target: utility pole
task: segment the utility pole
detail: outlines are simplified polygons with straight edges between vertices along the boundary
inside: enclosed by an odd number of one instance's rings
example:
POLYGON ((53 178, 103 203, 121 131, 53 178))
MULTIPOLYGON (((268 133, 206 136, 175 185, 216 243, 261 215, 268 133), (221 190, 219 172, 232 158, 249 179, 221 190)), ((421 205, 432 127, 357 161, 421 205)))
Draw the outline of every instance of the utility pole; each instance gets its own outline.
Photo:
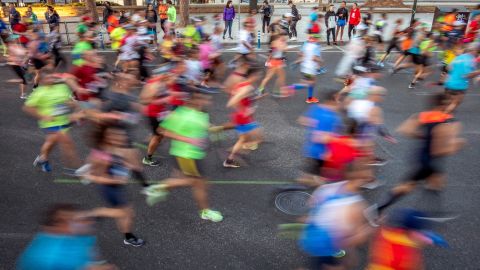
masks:
POLYGON ((410 24, 411 26, 415 17, 417 6, 417 0, 414 0, 413 6, 412 8, 412 12, 411 17, 410 24))

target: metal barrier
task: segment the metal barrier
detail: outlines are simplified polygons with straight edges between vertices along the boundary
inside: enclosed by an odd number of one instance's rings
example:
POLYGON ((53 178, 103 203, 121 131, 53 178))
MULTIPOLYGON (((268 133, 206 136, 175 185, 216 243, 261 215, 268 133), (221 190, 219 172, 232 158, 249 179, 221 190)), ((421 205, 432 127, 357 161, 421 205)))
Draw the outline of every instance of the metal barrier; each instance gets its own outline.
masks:
MULTIPOLYGON (((77 25, 81 22, 79 21, 63 21, 65 22, 60 22, 59 27, 59 32, 61 36, 62 42, 65 45, 71 45, 77 41, 78 39, 77 30, 76 32, 77 25)), ((51 32, 50 31, 48 24, 49 23, 43 22, 39 22, 35 23, 35 27, 41 27, 42 32, 47 33, 51 32)), ((103 26, 103 25, 99 27, 101 27, 101 31, 104 31, 103 26)), ((11 32, 11 28, 10 24, 7 24, 11 32)), ((102 33, 103 36, 106 33, 102 33)))

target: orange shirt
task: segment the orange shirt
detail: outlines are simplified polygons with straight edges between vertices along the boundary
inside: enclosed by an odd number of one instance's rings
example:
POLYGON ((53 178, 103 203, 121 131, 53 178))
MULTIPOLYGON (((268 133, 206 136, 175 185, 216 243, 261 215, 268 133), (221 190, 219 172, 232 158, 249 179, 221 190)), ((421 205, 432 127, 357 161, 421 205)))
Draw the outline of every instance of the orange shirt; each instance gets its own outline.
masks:
POLYGON ((168 17, 167 15, 168 5, 164 4, 160 4, 158 7, 158 14, 160 19, 167 19, 168 17))
POLYGON ((110 33, 119 25, 119 20, 116 16, 112 15, 110 16, 109 16, 107 20, 108 26, 107 30, 109 34, 110 33))
POLYGON ((445 25, 444 25, 442 30, 445 31, 452 31, 453 29, 453 25, 456 20, 456 16, 453 14, 449 14, 445 16, 444 21, 445 25))

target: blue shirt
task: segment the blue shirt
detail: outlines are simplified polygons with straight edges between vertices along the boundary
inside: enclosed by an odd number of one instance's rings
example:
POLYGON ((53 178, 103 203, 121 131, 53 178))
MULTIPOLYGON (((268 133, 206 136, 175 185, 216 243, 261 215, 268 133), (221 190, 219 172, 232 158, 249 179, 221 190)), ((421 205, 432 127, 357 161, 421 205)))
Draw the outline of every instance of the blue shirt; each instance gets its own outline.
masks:
POLYGON ((94 236, 63 235, 44 233, 38 233, 27 248, 20 257, 17 263, 17 270, 73 270, 86 269, 94 260, 95 253, 94 248, 96 240, 94 236))
POLYGON ((313 105, 315 106, 311 106, 304 116, 314 121, 312 126, 308 127, 306 137, 306 141, 304 147, 305 156, 309 158, 319 159, 323 159, 327 149, 325 144, 313 142, 312 140, 314 132, 318 131, 329 132, 335 133, 339 131, 341 126, 341 119, 338 114, 338 113, 332 110, 318 105, 313 105))
POLYGON ((445 83, 445 88, 452 90, 456 90, 463 91, 467 90, 469 87, 469 80, 466 76, 474 71, 475 71, 475 60, 474 56, 468 53, 465 53, 454 58, 452 62, 449 67, 449 72, 448 77, 445 83))

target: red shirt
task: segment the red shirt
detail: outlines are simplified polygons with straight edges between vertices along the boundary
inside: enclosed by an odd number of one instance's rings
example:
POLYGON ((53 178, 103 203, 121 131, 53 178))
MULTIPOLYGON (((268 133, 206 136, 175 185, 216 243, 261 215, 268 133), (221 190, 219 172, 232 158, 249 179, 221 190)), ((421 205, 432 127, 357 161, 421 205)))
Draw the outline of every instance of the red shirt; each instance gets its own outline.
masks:
MULTIPOLYGON (((239 125, 245 125, 254 122, 253 116, 249 112, 253 104, 253 100, 249 97, 244 97, 244 98, 240 100, 239 104, 237 106, 236 111, 232 113, 231 117, 234 124, 239 125)), ((233 92, 232 90, 232 94, 235 94, 237 90, 246 87, 250 86, 252 84, 249 82, 241 82, 235 86, 233 92)))
POLYGON ((480 25, 478 21, 477 20, 473 20, 470 24, 468 28, 468 31, 465 37, 465 38, 469 40, 469 42, 473 42, 475 40, 475 36, 480 29, 480 25))
MULTIPOLYGON (((18 33, 23 33, 27 32, 28 28, 25 24, 21 23, 20 23, 13 25, 13 31, 18 33)), ((25 35, 21 34, 20 34, 19 41, 22 44, 26 44, 30 41, 29 40, 25 35)))
POLYGON ((358 8, 354 9, 351 9, 350 11, 349 20, 349 24, 352 25, 357 25, 359 24, 361 20, 360 9, 358 8))
MULTIPOLYGON (((78 83, 81 87, 89 89, 92 87, 89 87, 90 83, 96 81, 95 75, 97 71, 97 68, 87 65, 84 65, 76 67, 72 70, 72 75, 73 75, 78 79, 78 83)), ((91 98, 96 96, 96 93, 92 91, 92 92, 87 94, 81 93, 76 93, 77 99, 80 101, 87 101, 91 98)))
MULTIPOLYGON (((163 104, 156 104, 154 100, 145 107, 145 109, 144 114, 148 117, 153 117, 158 118, 158 117, 162 115, 160 114, 166 111, 166 106, 163 104)), ((159 78, 154 78, 147 81, 147 84, 152 83, 154 83, 160 81, 164 79, 163 77, 157 77, 159 78)), ((155 97, 158 98, 158 96, 155 97)))

